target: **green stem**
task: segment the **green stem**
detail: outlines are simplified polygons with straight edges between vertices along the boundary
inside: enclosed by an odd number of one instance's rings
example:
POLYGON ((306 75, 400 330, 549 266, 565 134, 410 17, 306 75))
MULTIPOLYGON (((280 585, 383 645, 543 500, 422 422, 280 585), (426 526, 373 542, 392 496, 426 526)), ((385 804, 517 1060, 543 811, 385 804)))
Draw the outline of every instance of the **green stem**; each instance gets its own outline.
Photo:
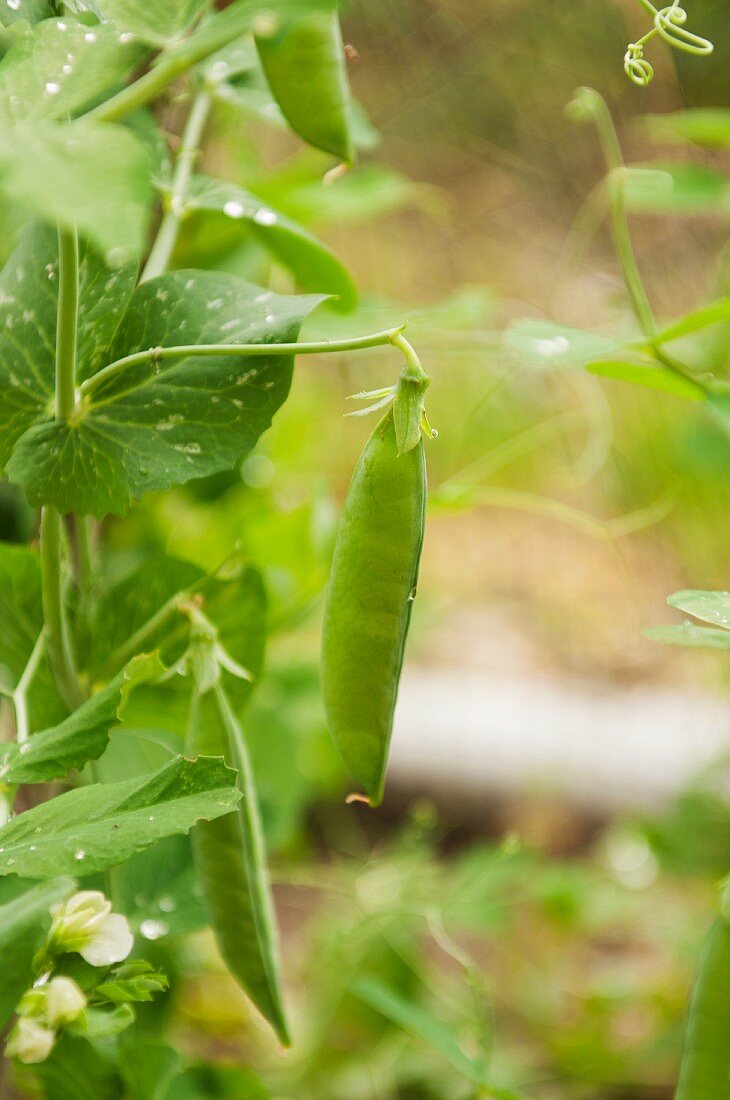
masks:
POLYGON ((153 68, 135 82, 89 112, 84 116, 100 121, 117 121, 132 112, 156 99, 170 84, 197 64, 250 31, 257 17, 263 14, 266 9, 265 4, 250 3, 236 5, 215 15, 208 25, 197 31, 188 41, 177 46, 163 54, 153 68))
MULTIPOLYGON (((73 710, 83 699, 76 673, 65 611, 63 584, 63 526, 61 517, 55 509, 47 506, 42 509, 40 535, 42 598, 49 659, 60 692, 67 705, 73 710)), ((78 239, 75 231, 58 228, 59 260, 58 277, 59 285, 56 340, 55 419, 64 421, 71 416, 75 407, 75 372, 78 307, 78 239)))
MULTIPOLYGON (((144 364, 156 365, 161 362, 185 358, 189 356, 233 356, 237 355, 256 356, 316 354, 353 351, 392 344, 400 347, 397 341, 404 326, 372 334, 348 339, 293 343, 219 344, 181 345, 153 348, 128 355, 110 364, 81 384, 80 394, 88 399, 104 385, 132 367, 144 364)), ((145 384, 145 379, 136 384, 129 392, 145 384)), ((114 399, 120 395, 115 392, 114 399)))
POLYGON ((156 237, 140 280, 144 282, 163 273, 168 267, 177 239, 185 208, 185 201, 195 162, 199 154, 201 140, 213 103, 213 93, 207 88, 202 88, 195 97, 182 137, 174 174, 168 208, 163 217, 156 237))
POLYGON ((49 659, 61 695, 69 709, 75 709, 83 700, 76 673, 65 611, 62 575, 62 522, 57 510, 44 506, 41 517, 40 546, 43 608, 49 659))
POLYGON ((46 643, 45 633, 41 632, 36 642, 26 665, 11 696, 15 714, 15 734, 16 740, 20 745, 27 740, 30 734, 27 699, 27 694, 43 655, 46 643))

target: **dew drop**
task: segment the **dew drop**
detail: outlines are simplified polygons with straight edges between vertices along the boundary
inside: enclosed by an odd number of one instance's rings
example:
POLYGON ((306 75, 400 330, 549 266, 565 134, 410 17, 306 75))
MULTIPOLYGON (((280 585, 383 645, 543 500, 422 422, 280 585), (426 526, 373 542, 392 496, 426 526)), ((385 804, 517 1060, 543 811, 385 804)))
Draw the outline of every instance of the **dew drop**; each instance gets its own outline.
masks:
POLYGON ((67 63, 62 66, 62 71, 65 75, 69 75, 73 71, 73 67, 67 63))
POLYGON ((86 42, 92 43, 97 40, 97 35, 93 32, 89 32, 85 33, 84 38, 86 42))
POLYGON ((78 862, 82 861, 85 857, 86 853, 83 849, 79 849, 74 853, 74 857, 78 862))
POLYGON ((123 44, 129 43, 134 40, 134 34, 131 32, 124 32, 119 35, 118 41, 123 44))
POLYGON ((13 865, 15 862, 14 858, 11 857, 6 860, 6 865, 9 866, 13 865))
POLYGON ((17 11, 20 7, 20 0, 7 0, 7 7, 13 11, 17 11))
POLYGON ((47 94, 51 95, 55 95, 59 93, 61 89, 60 83, 52 82, 47 82, 45 85, 45 90, 47 94))
POLYGON ((264 226, 272 226, 276 224, 278 219, 275 212, 266 208, 260 208, 254 215, 254 221, 258 224, 264 226))
POLYGON ((245 209, 242 203, 234 200, 224 203, 223 211, 226 215, 232 218, 242 218, 245 213, 245 209))
POLYGON ((31 851, 35 851, 37 850, 37 846, 35 844, 31 844, 29 847, 30 852, 31 851))
MULTIPOLYGON (((67 24, 59 20, 56 24, 56 30, 63 31, 67 30, 67 24)), ((10 0, 7 1, 10 7, 10 0)))
POLYGON ((166 896, 160 899, 158 903, 160 910, 167 913, 171 913, 175 910, 176 906, 175 900, 171 897, 166 896))
POLYGON ((168 933, 169 927, 165 921, 149 919, 142 922, 140 926, 140 932, 145 939, 152 941, 162 938, 168 933))

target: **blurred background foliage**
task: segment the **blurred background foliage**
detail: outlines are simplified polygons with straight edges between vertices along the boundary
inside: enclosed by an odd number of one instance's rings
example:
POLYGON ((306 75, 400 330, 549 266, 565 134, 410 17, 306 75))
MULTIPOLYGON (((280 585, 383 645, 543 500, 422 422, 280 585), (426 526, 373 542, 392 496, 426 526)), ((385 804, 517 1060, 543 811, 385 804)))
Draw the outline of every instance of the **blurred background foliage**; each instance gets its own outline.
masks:
MULTIPOLYGON (((310 320, 309 335, 363 332, 409 317, 409 333, 433 379, 428 406, 440 437, 427 448, 433 496, 411 658, 421 664, 544 673, 612 684, 728 686, 727 664, 718 655, 662 649, 641 637, 642 626, 668 620, 665 596, 679 587, 726 587, 730 436, 700 408, 661 394, 591 377, 577 363, 550 367, 517 354, 501 334, 516 318, 548 319, 613 335, 634 333, 601 207, 602 162, 595 136, 569 122, 563 109, 577 86, 590 83, 608 99, 629 162, 681 164, 673 194, 639 197, 634 225, 638 258, 659 318, 667 320, 730 290, 726 229, 730 212, 730 138, 711 148, 686 141, 644 117, 699 106, 730 106, 730 44, 724 0, 687 0, 693 29, 716 41, 712 60, 686 58, 652 44, 656 80, 644 91, 627 82, 621 65, 627 43, 645 31, 646 18, 633 0, 574 0, 561 6, 524 0, 350 0, 343 13, 353 84, 368 113, 359 119, 360 166, 328 177, 332 162, 271 125, 267 104, 225 105, 216 114, 205 154, 206 171, 243 186, 316 231, 345 260, 362 292, 354 314, 325 306, 310 320)), ((158 550, 213 568, 237 542, 267 578, 271 630, 267 670, 247 715, 277 882, 295 1024, 295 1050, 282 1060, 199 934, 184 938, 169 917, 149 935, 163 965, 184 979, 174 1002, 155 1008, 192 1065, 170 1100, 220 1096, 347 1100, 463 1100, 518 1092, 534 1100, 663 1100, 672 1094, 690 973, 730 856, 727 765, 717 767, 664 809, 587 823, 577 809, 524 795, 499 812, 486 798, 479 821, 422 802, 409 809, 396 788, 378 817, 343 805, 344 778, 324 727, 317 680, 319 613, 340 502, 368 426, 342 416, 348 394, 391 383, 399 366, 391 352, 298 361, 293 396, 259 447, 236 472, 146 500, 104 530, 119 567, 158 550)), ((175 263, 223 268, 289 290, 292 275, 272 262, 246 225, 202 210, 188 220, 175 263)), ((0 500, 2 538, 24 538, 35 521, 6 487, 0 500)), ((729 327, 719 325, 693 346, 700 363, 721 372, 730 345, 729 327)), ((165 119, 171 135, 179 130, 181 106, 172 99, 165 119)), ((147 1051, 150 1065, 178 1056, 161 1044, 147 1051)), ((1 215, 10 240, 14 213, 1 215)))

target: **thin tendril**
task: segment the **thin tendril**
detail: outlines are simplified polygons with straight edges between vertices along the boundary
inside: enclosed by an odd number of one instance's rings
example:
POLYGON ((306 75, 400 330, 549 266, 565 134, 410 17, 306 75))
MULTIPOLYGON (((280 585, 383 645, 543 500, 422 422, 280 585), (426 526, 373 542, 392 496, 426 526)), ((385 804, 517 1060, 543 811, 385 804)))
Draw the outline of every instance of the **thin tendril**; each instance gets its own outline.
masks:
POLYGON ((680 4, 680 0, 673 0, 673 4, 658 10, 650 0, 639 0, 643 8, 652 16, 654 26, 643 37, 629 44, 624 59, 624 70, 631 81, 639 86, 644 87, 650 83, 654 74, 653 66, 644 56, 644 46, 657 35, 675 49, 696 56, 706 56, 713 52, 714 47, 712 42, 689 30, 685 25, 688 18, 687 12, 680 4))

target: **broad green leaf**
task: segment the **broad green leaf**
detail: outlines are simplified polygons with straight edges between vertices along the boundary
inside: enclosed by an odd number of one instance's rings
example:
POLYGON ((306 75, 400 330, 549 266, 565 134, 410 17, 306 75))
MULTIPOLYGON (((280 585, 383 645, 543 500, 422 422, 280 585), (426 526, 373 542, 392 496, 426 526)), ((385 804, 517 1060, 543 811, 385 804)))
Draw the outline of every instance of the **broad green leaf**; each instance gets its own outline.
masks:
POLYGON ((163 671, 163 666, 156 657, 140 656, 132 661, 124 672, 84 703, 59 725, 35 734, 24 743, 9 745, 0 759, 0 777, 7 784, 41 783, 66 776, 73 769, 81 769, 89 760, 96 760, 106 749, 111 728, 119 722, 125 698, 135 685, 145 682, 163 671))
POLYGON ((152 3, 147 0, 97 0, 97 7, 103 17, 113 23, 117 29, 152 45, 160 47, 181 36, 194 22, 206 5, 206 0, 156 0, 152 3))
POLYGON ((628 168, 618 177, 615 185, 622 188, 629 212, 657 215, 683 215, 707 213, 730 214, 730 182, 722 173, 702 165, 688 163, 652 165, 646 168, 628 168))
POLYGON ((730 145, 730 109, 706 107, 646 116, 641 120, 643 127, 658 141, 686 141, 713 148, 720 148, 730 145))
POLYGON ((730 630, 730 592, 718 591, 707 591, 685 590, 671 595, 667 601, 669 605, 705 622, 730 630))
POLYGON ((63 1030, 48 1059, 34 1066, 33 1071, 41 1084, 45 1100, 123 1100, 124 1092, 122 1082, 115 1070, 106 1052, 102 1053, 101 1045, 91 1044, 85 1039, 69 1034, 68 1030, 63 1030))
POLYGON ((350 163, 354 156, 350 120, 349 89, 336 0, 319 0, 301 14, 282 19, 273 14, 268 27, 263 19, 259 22, 256 43, 266 77, 275 98, 292 129, 307 142, 350 163))
POLYGON ((169 981, 164 974, 156 970, 147 960, 137 959, 126 963, 116 969, 111 977, 95 989, 97 995, 117 1004, 152 1001, 155 994, 166 990, 169 986, 169 981))
POLYGON ((139 255, 143 242, 151 198, 147 151, 130 129, 108 123, 97 123, 82 119, 69 123, 39 122, 18 123, 0 135, 0 191, 46 221, 73 224, 99 248, 109 253, 119 264, 139 255))
POLYGON ((441 1020, 378 981, 363 978, 357 980, 352 989, 353 994, 392 1022, 399 1028, 425 1043, 448 1061, 456 1071, 473 1084, 484 1086, 488 1084, 482 1063, 467 1056, 462 1049, 454 1030, 441 1020))
POLYGON ((258 240, 283 264, 291 270, 304 290, 336 295, 342 308, 347 310, 354 306, 357 298, 357 290, 350 274, 335 254, 312 234, 282 213, 273 209, 256 196, 230 183, 197 176, 192 184, 186 203, 189 210, 201 210, 218 212, 225 216, 231 224, 239 223, 258 240))
POLYGON ((702 401, 706 399, 705 391, 699 384, 651 361, 629 361, 625 359, 612 359, 587 362, 586 367, 589 372, 598 376, 612 378, 637 384, 652 389, 663 391, 689 400, 702 401))
MULTIPOLYGON (((152 490, 166 488, 233 467, 253 446, 289 393, 294 357, 277 355, 273 349, 271 355, 194 356, 156 367, 153 357, 99 388, 71 423, 45 419, 28 430, 19 441, 7 468, 10 479, 24 485, 31 504, 52 504, 64 513, 92 514, 100 518, 111 512, 121 514, 133 500, 152 490)), ((179 271, 146 282, 135 290, 108 357, 113 359, 159 347, 205 343, 260 343, 295 342, 303 320, 320 299, 312 296, 283 297, 263 290, 234 276, 205 272, 179 271)))
POLYGON ((654 641, 681 646, 718 648, 723 649, 730 649, 730 631, 698 626, 690 622, 679 625, 671 625, 649 628, 644 631, 645 636, 654 641))
POLYGON ((556 324, 548 320, 527 319, 518 321, 511 325, 505 337, 507 347, 528 364, 538 366, 563 367, 584 366, 588 361, 615 355, 620 352, 622 345, 613 339, 589 331, 556 324))
POLYGON ((238 771, 238 783, 243 796, 235 812, 197 826, 192 835, 195 860, 210 920, 221 954, 231 972, 259 1010, 272 1025, 283 1043, 288 1044, 289 1039, 280 986, 276 925, 266 866, 266 856, 256 789, 244 735, 223 690, 219 688, 198 700, 191 725, 190 748, 197 752, 223 754, 238 771))
POLYGON ((234 784, 234 775, 220 760, 204 758, 192 761, 177 757, 155 774, 114 784, 96 784, 72 790, 23 813, 0 829, 0 874, 16 874, 30 878, 46 878, 60 874, 93 874, 120 863, 163 837, 186 832, 199 820, 209 820, 231 812, 241 797, 234 784))
MULTIPOLYGON (((4 689, 10 690, 16 687, 43 627, 40 566, 38 554, 31 549, 0 543, 0 615, 3 625, 0 635, 0 675, 4 689)), ((32 729, 59 721, 68 713, 59 697, 50 668, 43 657, 33 680, 29 701, 29 718, 32 729)))
POLYGON ((31 986, 33 978, 31 964, 36 952, 40 947, 51 923, 50 907, 71 894, 74 889, 73 879, 57 878, 27 890, 12 901, 0 907, 0 971, 2 978, 0 985, 0 1028, 4 1029, 25 990, 31 986))
MULTIPOLYGON (((29 227, 0 274, 0 465, 5 465, 18 438, 37 421, 47 417, 54 391, 58 248, 56 231, 38 224, 29 227)), ((91 248, 82 244, 80 258, 80 297, 78 343, 78 374, 80 380, 93 373, 107 361, 109 347, 128 304, 136 277, 136 264, 116 269, 108 268, 91 248)))
POLYGON ((49 19, 38 24, 33 31, 20 37, 0 62, 0 128, 21 120, 63 120, 93 105, 106 93, 123 83, 143 54, 139 46, 132 43, 109 26, 88 26, 71 18, 49 19))

